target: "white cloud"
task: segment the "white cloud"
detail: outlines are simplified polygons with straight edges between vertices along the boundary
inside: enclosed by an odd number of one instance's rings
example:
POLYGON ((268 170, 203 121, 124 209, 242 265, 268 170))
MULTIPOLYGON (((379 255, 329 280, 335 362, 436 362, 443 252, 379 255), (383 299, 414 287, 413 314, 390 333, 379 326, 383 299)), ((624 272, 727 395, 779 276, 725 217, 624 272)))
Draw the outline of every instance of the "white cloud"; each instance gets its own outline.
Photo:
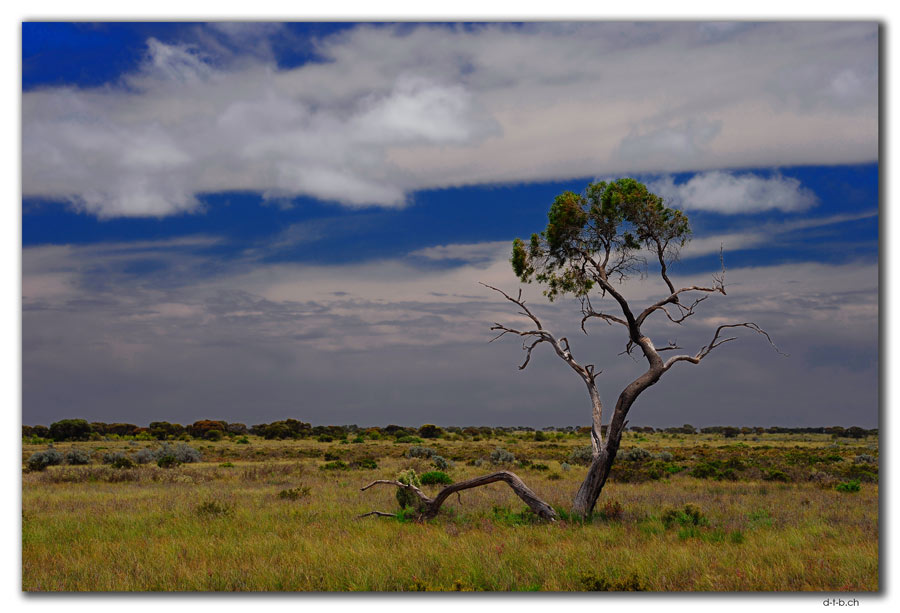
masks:
POLYGON ((695 175, 685 183, 675 184, 671 176, 650 182, 648 188, 662 196, 673 205, 686 210, 699 210, 730 214, 753 213, 761 211, 776 210, 787 212, 802 212, 818 204, 818 197, 810 190, 802 186, 799 180, 779 175, 765 177, 750 173, 739 174, 720 171, 713 171, 695 175))
MULTIPOLYGON (((351 205, 403 206, 412 190, 478 183, 742 167, 868 162, 877 159, 877 25, 873 23, 768 23, 731 27, 692 23, 615 23, 493 24, 452 28, 430 25, 358 27, 312 42, 322 61, 279 70, 265 38, 284 29, 264 24, 242 27, 220 24, 198 29, 190 45, 149 40, 146 62, 119 84, 90 89, 47 87, 23 93, 23 194, 68 200, 84 211, 101 216, 163 216, 198 209, 197 193, 248 189, 281 199, 303 194, 351 205)), ((793 206, 797 201, 775 202, 774 207, 793 206)))

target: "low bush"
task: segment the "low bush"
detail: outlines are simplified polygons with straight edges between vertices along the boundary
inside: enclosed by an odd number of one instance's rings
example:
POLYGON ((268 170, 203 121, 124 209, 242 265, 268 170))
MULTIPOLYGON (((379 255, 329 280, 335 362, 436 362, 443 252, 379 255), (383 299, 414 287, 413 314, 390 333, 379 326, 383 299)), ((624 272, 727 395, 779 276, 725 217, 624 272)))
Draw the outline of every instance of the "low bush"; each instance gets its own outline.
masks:
POLYGON ((452 478, 444 472, 440 471, 430 471, 423 473, 420 477, 420 481, 422 485, 439 485, 437 484, 445 485, 453 483, 452 478))
POLYGON ((836 491, 847 493, 854 493, 859 492, 861 488, 860 483, 857 479, 852 481, 839 483, 835 487, 836 491))
POLYGON ((669 509, 664 512, 661 519, 667 528, 677 524, 681 526, 707 526, 709 522, 700 509, 691 504, 687 504, 681 509, 669 509))
POLYGON ((443 457, 439 455, 434 455, 431 459, 434 466, 440 470, 448 470, 452 467, 453 463, 447 460, 443 457))
POLYGON ((36 452, 30 456, 26 462, 27 467, 31 470, 36 471, 43 471, 49 466, 62 464, 63 460, 62 454, 52 448, 42 451, 36 452))
POLYGON ((351 463, 351 467, 361 469, 373 470, 378 468, 378 465, 374 459, 370 457, 365 457, 367 458, 362 458, 351 463))
MULTIPOLYGON (((408 508, 418 510, 423 503, 417 494, 405 488, 397 488, 396 494, 396 498, 401 509, 408 508)), ((421 488, 422 484, 414 469, 409 469, 398 474, 396 479, 401 483, 421 488)))
POLYGON ((647 460, 653 455, 646 450, 641 448, 636 447, 625 451, 620 458, 625 461, 637 462, 647 460))
POLYGON ((491 463, 496 465, 503 464, 511 464, 515 462, 515 455, 504 449, 499 447, 490 453, 490 459, 491 463))
POLYGON ((321 470, 347 470, 351 467, 344 461, 336 460, 327 463, 320 467, 321 470))
POLYGON ((181 464, 176 457, 172 454, 168 454, 162 456, 157 459, 157 466, 161 468, 167 469, 176 467, 181 464))
POLYGON ((250 444, 250 442, 247 436, 243 436, 238 438, 237 438, 235 442, 237 444, 250 444))
POLYGON ((774 468, 766 469, 763 475, 763 479, 769 481, 775 481, 786 482, 790 481, 790 477, 784 471, 774 468))
POLYGON ((65 455, 65 460, 68 465, 85 465, 90 464, 91 460, 90 454, 81 449, 70 449, 65 455))
POLYGON ((433 448, 420 446, 412 446, 404 452, 404 456, 408 458, 431 458, 437 454, 437 453, 433 448))
POLYGON ((396 439, 395 443, 405 444, 408 443, 416 444, 425 442, 420 438, 415 436, 408 435, 402 436, 396 439))
POLYGON ((860 454, 855 457, 853 461, 854 464, 873 464, 877 463, 877 459, 875 456, 868 454, 860 454))
POLYGON ((580 446, 582 447, 577 447, 572 450, 568 458, 568 462, 573 464, 588 465, 593 461, 592 448, 591 446, 580 446))

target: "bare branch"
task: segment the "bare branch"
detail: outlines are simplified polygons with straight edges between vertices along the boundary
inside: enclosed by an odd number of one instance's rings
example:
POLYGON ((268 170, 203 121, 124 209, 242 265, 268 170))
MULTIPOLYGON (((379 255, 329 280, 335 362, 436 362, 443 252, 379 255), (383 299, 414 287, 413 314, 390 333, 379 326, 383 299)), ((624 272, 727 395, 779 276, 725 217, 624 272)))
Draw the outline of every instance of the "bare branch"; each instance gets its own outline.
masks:
POLYGON ((530 318, 540 330, 542 326, 538 318, 526 307, 522 298, 522 290, 519 288, 518 298, 513 298, 500 289, 481 282, 478 283, 501 294, 509 301, 519 306, 522 310, 521 314, 530 318))
POLYGON ((768 333, 752 322, 744 322, 742 323, 720 325, 716 330, 710 343, 702 347, 694 356, 684 355, 675 356, 666 361, 663 367, 664 371, 666 371, 679 361, 686 361, 695 364, 699 364, 701 360, 707 356, 712 350, 726 343, 737 339, 733 337, 720 338, 721 333, 725 329, 744 327, 764 336, 777 353, 786 357, 789 355, 784 353, 774 344, 768 333))
POLYGON ((363 518, 368 516, 391 517, 397 517, 397 514, 381 512, 379 511, 371 511, 364 514, 359 515, 358 518, 363 518))

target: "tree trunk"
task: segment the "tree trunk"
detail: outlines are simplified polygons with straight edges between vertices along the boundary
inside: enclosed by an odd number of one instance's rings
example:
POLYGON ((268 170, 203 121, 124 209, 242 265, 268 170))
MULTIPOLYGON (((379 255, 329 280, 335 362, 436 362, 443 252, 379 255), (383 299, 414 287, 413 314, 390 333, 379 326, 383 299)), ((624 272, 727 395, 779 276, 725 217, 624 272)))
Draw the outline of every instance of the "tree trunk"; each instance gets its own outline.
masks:
POLYGON ((595 455, 589 468, 588 472, 573 501, 572 514, 585 519, 590 517, 602 490, 605 485, 618 451, 622 434, 626 424, 625 417, 639 394, 658 381, 662 374, 662 370, 652 369, 627 386, 619 396, 612 418, 607 431, 607 436, 599 454, 595 455))

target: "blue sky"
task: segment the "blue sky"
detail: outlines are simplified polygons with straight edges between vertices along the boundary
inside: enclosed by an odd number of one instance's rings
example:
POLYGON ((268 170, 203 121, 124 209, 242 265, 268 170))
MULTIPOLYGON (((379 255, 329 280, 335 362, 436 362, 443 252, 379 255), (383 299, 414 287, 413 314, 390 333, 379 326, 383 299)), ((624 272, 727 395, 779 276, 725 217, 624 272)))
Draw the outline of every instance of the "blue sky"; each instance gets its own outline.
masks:
MULTIPOLYGON (((751 336, 699 365, 671 372, 631 410, 632 425, 877 425, 878 210, 877 27, 870 23, 602 23, 504 24, 23 24, 23 423, 44 423, 70 416, 144 423, 158 419, 187 422, 206 417, 257 423, 292 416, 317 423, 571 425, 589 423, 589 404, 579 381, 552 355, 539 355, 523 374, 516 342, 487 344, 492 321, 515 321, 515 314, 477 283, 481 280, 513 291, 519 286, 507 263, 511 238, 543 229, 552 197, 600 178, 635 176, 689 214, 695 237, 673 270, 679 283, 702 282, 719 269, 719 245, 724 247, 730 292, 684 329, 654 328, 660 340, 700 348, 717 322, 753 320, 771 332, 790 357, 782 358, 751 336)), ((577 308, 568 300, 548 305, 535 286, 524 292, 556 328, 579 339, 572 349, 604 368, 603 397, 608 404, 642 366, 619 354, 625 341, 600 328, 586 338, 577 328, 577 308)), ((660 294, 651 270, 627 286, 638 303, 660 294)))

